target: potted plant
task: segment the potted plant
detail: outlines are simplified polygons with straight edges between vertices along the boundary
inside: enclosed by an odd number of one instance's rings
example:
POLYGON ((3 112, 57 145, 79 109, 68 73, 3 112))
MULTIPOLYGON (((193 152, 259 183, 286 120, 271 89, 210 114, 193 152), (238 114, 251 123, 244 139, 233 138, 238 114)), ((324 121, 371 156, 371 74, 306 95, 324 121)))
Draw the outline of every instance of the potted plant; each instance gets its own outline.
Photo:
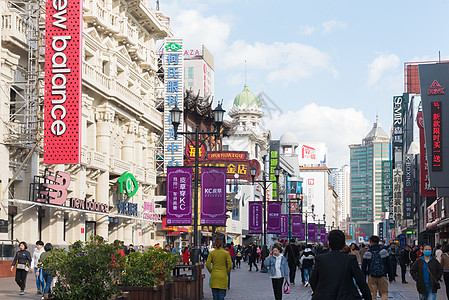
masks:
POLYGON ((124 269, 124 258, 120 254, 120 246, 104 242, 103 238, 99 236, 95 236, 85 243, 79 241, 73 244, 68 251, 64 249, 54 249, 51 255, 44 261, 44 268, 57 275, 57 281, 52 293, 57 299, 72 300, 77 300, 81 299, 90 300, 106 300, 110 299, 112 295, 118 294, 119 290, 116 283, 124 269))
POLYGON ((131 300, 139 294, 140 295, 145 294, 145 299, 170 299, 171 289, 169 281, 174 268, 179 261, 178 256, 168 252, 164 252, 161 248, 149 248, 146 252, 142 253, 138 252, 131 253, 126 257, 125 270, 121 278, 121 290, 129 292, 131 300))

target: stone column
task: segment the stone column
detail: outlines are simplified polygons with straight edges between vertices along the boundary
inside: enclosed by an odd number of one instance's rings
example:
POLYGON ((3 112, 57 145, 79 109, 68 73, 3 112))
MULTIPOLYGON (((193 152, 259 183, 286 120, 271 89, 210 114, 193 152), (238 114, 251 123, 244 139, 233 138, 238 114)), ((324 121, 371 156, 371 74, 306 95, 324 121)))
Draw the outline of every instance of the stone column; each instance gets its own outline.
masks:
MULTIPOLYGON (((97 108, 95 114, 97 125, 96 123, 97 135, 97 151, 106 154, 106 161, 109 162, 111 145, 111 136, 113 128, 113 122, 115 114, 112 108, 108 107, 104 108, 97 108)), ((109 170, 101 172, 97 179, 95 200, 96 202, 109 204, 109 170)), ((109 239, 108 227, 109 223, 108 217, 97 215, 96 218, 96 233, 107 240, 109 239)))
POLYGON ((125 133, 123 142, 122 155, 122 159, 129 162, 134 162, 136 158, 134 155, 134 147, 135 135, 137 134, 138 126, 138 122, 134 120, 130 120, 124 127, 124 131, 125 133))

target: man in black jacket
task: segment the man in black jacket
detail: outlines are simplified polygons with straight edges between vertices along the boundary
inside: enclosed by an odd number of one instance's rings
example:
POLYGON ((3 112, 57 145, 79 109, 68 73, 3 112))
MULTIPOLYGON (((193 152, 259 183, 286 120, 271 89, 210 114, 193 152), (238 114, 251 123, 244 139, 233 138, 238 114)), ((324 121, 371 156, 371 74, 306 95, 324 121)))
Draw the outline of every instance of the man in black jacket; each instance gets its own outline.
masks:
POLYGON ((295 278, 297 265, 299 264, 299 249, 297 245, 295 243, 295 239, 291 239, 289 245, 286 246, 285 251, 286 255, 285 255, 287 259, 290 272, 289 276, 290 278, 290 284, 294 285, 295 283, 295 278))
POLYGON ((406 272, 407 268, 411 263, 410 252, 410 247, 409 245, 405 245, 403 249, 401 250, 399 258, 400 267, 401 267, 402 282, 403 284, 407 284, 408 283, 405 279, 406 272))
POLYGON ((339 230, 332 230, 329 234, 328 238, 331 251, 325 254, 316 256, 315 264, 311 275, 310 282, 313 292, 312 300, 347 299, 362 299, 354 283, 354 278, 360 290, 364 299, 368 300, 372 300, 369 288, 359 267, 356 256, 343 254, 341 250, 345 244, 345 236, 343 232, 339 230))
POLYGON ((379 244, 379 236, 370 236, 370 249, 366 251, 363 257, 362 264, 362 271, 368 278, 368 286, 371 291, 373 300, 377 298, 377 293, 378 291, 382 300, 388 300, 388 281, 392 283, 394 279, 393 272, 389 255, 387 250, 382 248, 379 244))

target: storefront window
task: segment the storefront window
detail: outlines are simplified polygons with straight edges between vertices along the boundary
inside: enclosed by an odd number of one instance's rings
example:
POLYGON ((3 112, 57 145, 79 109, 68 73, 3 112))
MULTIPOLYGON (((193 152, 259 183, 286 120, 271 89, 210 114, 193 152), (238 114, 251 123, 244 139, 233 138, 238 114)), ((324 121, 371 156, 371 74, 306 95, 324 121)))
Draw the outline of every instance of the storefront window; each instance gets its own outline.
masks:
POLYGON ((86 228, 85 233, 86 242, 87 241, 89 241, 91 237, 96 235, 96 222, 90 221, 86 221, 85 228, 86 228))

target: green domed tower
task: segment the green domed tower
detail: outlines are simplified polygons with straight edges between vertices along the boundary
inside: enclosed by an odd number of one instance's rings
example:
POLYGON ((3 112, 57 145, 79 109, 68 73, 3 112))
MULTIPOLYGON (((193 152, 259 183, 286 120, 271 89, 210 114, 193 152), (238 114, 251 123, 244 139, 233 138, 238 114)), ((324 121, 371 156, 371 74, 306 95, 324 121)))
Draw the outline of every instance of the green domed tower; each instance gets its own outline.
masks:
POLYGON ((260 108, 260 104, 258 99, 253 93, 249 91, 248 86, 245 84, 243 91, 236 96, 234 100, 234 106, 241 107, 245 105, 248 107, 255 105, 260 108))
POLYGON ((229 115, 238 124, 237 128, 237 132, 242 132, 251 131, 256 133, 260 133, 260 121, 263 116, 263 112, 258 98, 249 90, 247 85, 245 84, 243 91, 236 96, 234 100, 232 109, 229 111, 229 115))

